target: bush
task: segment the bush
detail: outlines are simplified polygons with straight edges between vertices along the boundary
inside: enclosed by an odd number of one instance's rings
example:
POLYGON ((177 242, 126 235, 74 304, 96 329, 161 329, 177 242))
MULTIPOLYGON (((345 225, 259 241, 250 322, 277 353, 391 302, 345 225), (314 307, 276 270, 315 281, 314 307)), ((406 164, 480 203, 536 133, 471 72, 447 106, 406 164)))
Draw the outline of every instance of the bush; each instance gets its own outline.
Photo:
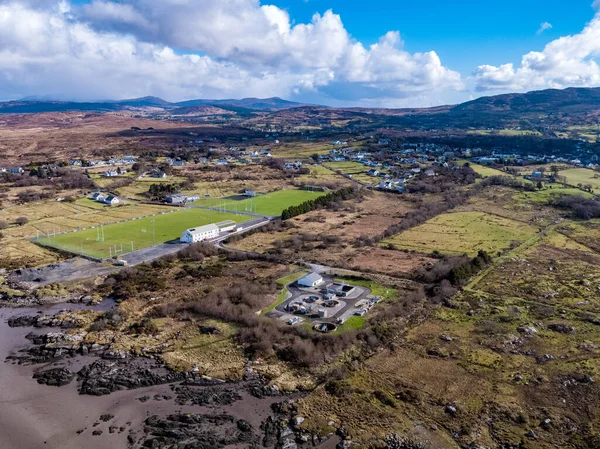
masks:
POLYGON ((600 201, 590 198, 586 198, 581 195, 562 195, 549 203, 556 207, 570 211, 574 217, 588 220, 589 219, 600 217, 600 201))
POLYGON ((16 224, 20 226, 22 226, 28 223, 29 221, 27 217, 21 216, 23 217, 18 217, 15 221, 16 224))

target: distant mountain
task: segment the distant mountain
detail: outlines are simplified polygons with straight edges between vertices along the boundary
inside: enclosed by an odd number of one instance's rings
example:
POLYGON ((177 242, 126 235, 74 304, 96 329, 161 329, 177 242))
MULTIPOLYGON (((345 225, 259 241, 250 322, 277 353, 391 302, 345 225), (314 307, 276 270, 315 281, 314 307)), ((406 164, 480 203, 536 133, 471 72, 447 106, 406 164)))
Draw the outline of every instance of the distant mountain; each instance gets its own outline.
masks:
POLYGON ((76 111, 95 112, 108 112, 123 109, 123 106, 113 103, 96 103, 52 101, 10 101, 0 103, 0 114, 20 114, 33 113, 56 112, 76 111))
POLYGON ((171 103, 158 97, 148 96, 146 97, 113 101, 79 102, 54 100, 49 97, 31 97, 16 101, 0 102, 0 113, 32 113, 78 111, 101 112, 115 111, 125 109, 161 108, 165 110, 173 110, 184 107, 215 106, 235 113, 239 115, 249 115, 255 110, 261 110, 265 111, 286 109, 304 106, 303 104, 281 99, 277 97, 264 99, 254 98, 214 100, 206 99, 198 99, 175 103, 171 103))
POLYGON ((139 98, 122 100, 114 102, 116 104, 132 107, 138 108, 143 107, 156 107, 167 108, 175 106, 171 103, 158 97, 150 96, 139 98))
POLYGON ((524 93, 513 93, 487 97, 482 97, 453 107, 451 111, 455 112, 512 113, 529 113, 534 112, 547 113, 568 112, 580 113, 600 110, 600 88, 568 88, 563 90, 557 89, 551 89, 535 91, 524 93))
POLYGON ((176 106, 184 107, 208 105, 221 106, 231 106, 262 110, 267 109, 277 110, 278 109, 287 109, 304 106, 306 105, 303 104, 282 99, 277 97, 270 98, 263 99, 255 98, 245 98, 240 100, 232 99, 213 100, 207 99, 201 99, 191 100, 175 103, 176 106))

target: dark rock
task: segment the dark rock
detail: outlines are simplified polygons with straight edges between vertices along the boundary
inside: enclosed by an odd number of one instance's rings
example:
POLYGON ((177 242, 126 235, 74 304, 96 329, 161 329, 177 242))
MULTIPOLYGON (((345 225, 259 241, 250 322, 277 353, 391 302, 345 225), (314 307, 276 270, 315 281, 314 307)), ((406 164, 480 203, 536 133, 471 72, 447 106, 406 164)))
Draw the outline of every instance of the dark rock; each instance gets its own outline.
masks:
POLYGON ((229 405, 242 399, 241 395, 236 389, 230 388, 208 387, 198 388, 185 385, 176 386, 172 389, 176 395, 175 402, 179 405, 193 405, 204 406, 229 405))
POLYGON ((245 432, 251 432, 252 430, 252 426, 248 421, 241 419, 238 421, 237 422, 237 426, 240 431, 245 432))
POLYGON ((145 435, 140 443, 141 448, 181 448, 220 449, 227 446, 241 445, 253 447, 258 445, 258 438, 252 431, 252 426, 240 425, 238 420, 230 415, 225 415, 173 414, 166 417, 151 416, 145 420, 144 425, 145 435))
POLYGON ((43 384, 51 386, 61 386, 68 385, 72 381, 76 374, 65 368, 53 368, 47 370, 38 372, 33 375, 34 379, 36 379, 39 384, 43 384))
POLYGON ((104 414, 100 416, 100 420, 103 422, 107 422, 113 419, 114 417, 114 415, 110 414, 104 414))
POLYGON ((105 395, 118 390, 141 388, 184 380, 186 375, 168 369, 162 362, 153 359, 141 358, 134 358, 127 360, 98 360, 79 371, 78 375, 81 382, 79 389, 81 394, 98 395, 105 395))
POLYGON ((7 322, 9 327, 33 327, 37 322, 38 316, 18 316, 9 318, 7 322))
POLYGON ((548 329, 552 330, 552 331, 561 333, 570 334, 575 334, 575 330, 573 326, 563 323, 556 323, 548 325, 548 329))
POLYGON ((99 436, 103 434, 103 431, 101 430, 94 430, 92 433, 92 435, 97 436, 99 436))
POLYGON ((216 335, 221 334, 221 330, 218 327, 214 326, 200 326, 199 329, 200 333, 204 335, 216 335))

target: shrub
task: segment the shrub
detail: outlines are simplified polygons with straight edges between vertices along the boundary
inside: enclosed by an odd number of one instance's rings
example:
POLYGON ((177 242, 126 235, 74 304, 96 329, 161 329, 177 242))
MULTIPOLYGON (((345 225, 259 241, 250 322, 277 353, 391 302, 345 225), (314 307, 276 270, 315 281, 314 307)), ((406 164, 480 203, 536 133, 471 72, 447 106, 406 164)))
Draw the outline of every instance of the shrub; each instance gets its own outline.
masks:
POLYGON ((21 216, 16 219, 15 222, 17 225, 22 226, 28 223, 29 221, 27 217, 21 216))

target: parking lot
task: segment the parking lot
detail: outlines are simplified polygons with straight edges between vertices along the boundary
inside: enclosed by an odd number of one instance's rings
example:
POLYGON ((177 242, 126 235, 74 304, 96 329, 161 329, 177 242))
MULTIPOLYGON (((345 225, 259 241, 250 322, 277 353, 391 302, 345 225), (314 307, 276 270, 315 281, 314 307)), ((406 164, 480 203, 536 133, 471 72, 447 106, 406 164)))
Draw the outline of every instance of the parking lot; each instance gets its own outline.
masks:
POLYGON ((284 302, 267 315, 272 318, 284 321, 291 325, 297 325, 303 323, 329 323, 337 325, 341 324, 354 315, 364 316, 379 299, 372 296, 369 288, 337 282, 331 277, 323 276, 323 281, 318 285, 311 287, 299 285, 295 282, 287 286, 287 296, 284 302))

